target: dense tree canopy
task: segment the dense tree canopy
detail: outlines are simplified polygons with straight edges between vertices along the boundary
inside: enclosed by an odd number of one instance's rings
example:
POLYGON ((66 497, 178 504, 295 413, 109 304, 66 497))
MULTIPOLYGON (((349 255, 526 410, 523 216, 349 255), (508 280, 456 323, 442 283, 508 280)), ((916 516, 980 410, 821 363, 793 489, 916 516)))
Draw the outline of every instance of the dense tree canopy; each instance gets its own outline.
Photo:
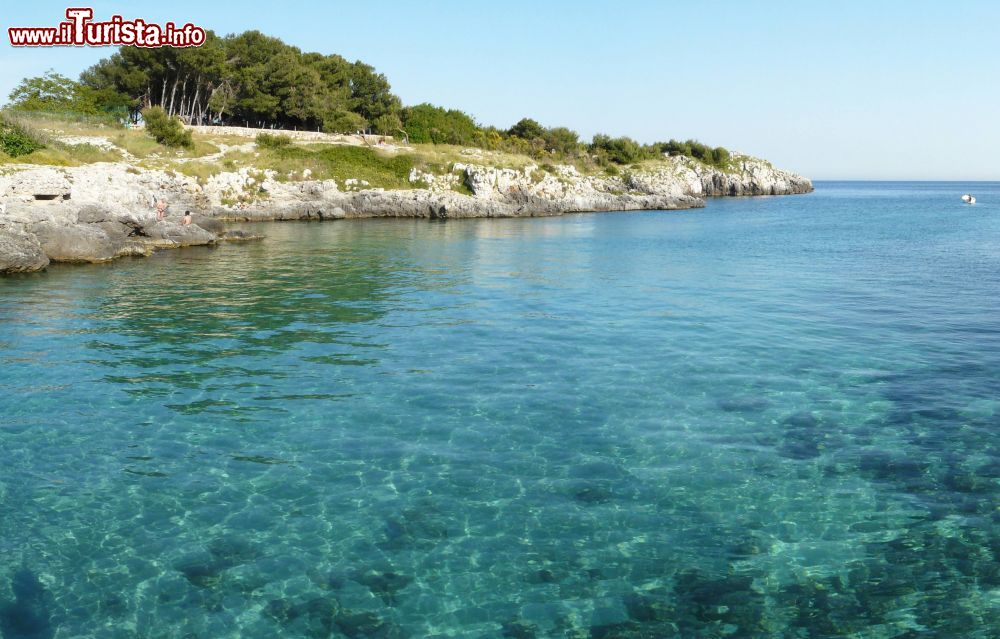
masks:
POLYGON ((257 31, 221 37, 210 32, 202 47, 145 49, 136 47, 124 47, 81 74, 81 84, 86 88, 128 105, 135 116, 143 107, 158 106, 190 123, 229 123, 348 132, 371 127, 398 128, 401 102, 392 92, 388 80, 367 64, 348 61, 340 56, 307 53, 257 31))
POLYGON ((100 95, 92 89, 49 69, 44 75, 25 79, 11 91, 9 98, 22 111, 70 111, 82 113, 97 113, 101 112, 98 102, 100 95))

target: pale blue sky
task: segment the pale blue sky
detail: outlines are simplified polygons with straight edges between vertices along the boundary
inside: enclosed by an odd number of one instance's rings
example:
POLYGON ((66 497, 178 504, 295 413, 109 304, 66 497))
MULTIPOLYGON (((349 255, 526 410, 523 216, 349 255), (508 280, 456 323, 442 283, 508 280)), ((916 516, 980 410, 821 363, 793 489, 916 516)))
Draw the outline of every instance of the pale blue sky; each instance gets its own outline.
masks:
MULTIPOLYGON (((596 132, 632 136, 642 141, 689 137, 768 158, 774 163, 818 179, 1000 179, 1000 3, 992 1, 779 2, 775 1, 599 2, 589 0, 476 2, 468 1, 222 2, 71 2, 94 8, 96 20, 116 14, 155 21, 193 22, 223 34, 255 28, 302 48, 363 60, 385 73, 406 105, 427 101, 467 111, 482 123, 506 127, 525 115, 548 126, 567 125, 587 137, 596 132)), ((0 57, 0 102, 23 76, 40 74, 50 67, 73 77, 112 49, 11 49, 6 38, 7 26, 51 26, 62 18, 66 5, 49 2, 8 2, 0 19, 3 35, 0 57)))

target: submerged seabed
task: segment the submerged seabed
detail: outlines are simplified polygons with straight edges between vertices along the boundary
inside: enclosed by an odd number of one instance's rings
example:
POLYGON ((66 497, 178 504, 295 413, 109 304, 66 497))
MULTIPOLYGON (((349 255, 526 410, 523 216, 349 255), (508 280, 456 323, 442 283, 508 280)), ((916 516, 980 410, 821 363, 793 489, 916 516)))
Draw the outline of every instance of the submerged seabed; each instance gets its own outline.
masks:
POLYGON ((98 267, 54 267, 46 274, 0 280, 0 634, 3 638, 92 637, 977 637, 1000 637, 1000 458, 996 436, 1000 418, 1000 206, 999 185, 821 183, 810 196, 712 201, 706 210, 490 221, 366 221, 264 225, 266 243, 186 250, 98 267), (974 192, 981 204, 963 208, 957 197, 974 192))

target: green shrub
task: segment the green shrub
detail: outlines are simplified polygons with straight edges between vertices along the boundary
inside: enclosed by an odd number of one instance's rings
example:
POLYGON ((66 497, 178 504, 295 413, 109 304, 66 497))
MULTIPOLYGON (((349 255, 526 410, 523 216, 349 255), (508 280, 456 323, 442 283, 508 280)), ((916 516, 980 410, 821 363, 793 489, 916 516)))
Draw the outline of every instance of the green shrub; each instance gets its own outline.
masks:
POLYGON ((290 146, 292 144, 292 140, 288 135, 282 134, 273 134, 262 133, 256 136, 256 143, 258 147, 274 149, 277 149, 290 146))
POLYGON ((723 147, 712 148, 695 140, 688 140, 682 143, 674 139, 668 142, 651 145, 658 151, 673 156, 685 156, 697 159, 706 164, 723 167, 729 163, 731 156, 728 150, 723 147))
POLYGON ((337 133, 352 134, 367 127, 367 122, 364 117, 357 113, 343 110, 337 110, 328 114, 324 117, 322 127, 324 132, 331 133, 337 133))
POLYGON ((396 135, 402 128, 402 122, 398 116, 394 114, 385 114, 375 119, 373 125, 376 132, 381 135, 396 135))
POLYGON ((726 148, 722 147, 716 147, 713 151, 713 164, 720 166, 728 163, 730 159, 730 154, 726 148))
POLYGON ((150 107, 142 111, 142 115, 145 122, 146 130, 157 142, 165 146, 174 147, 193 148, 194 145, 191 132, 184 128, 183 124, 179 118, 169 116, 162 107, 150 107))
POLYGON ((508 135, 526 140, 542 139, 546 133, 546 129, 536 121, 530 118, 523 118, 508 130, 508 135))
POLYGON ((457 110, 448 110, 425 103, 403 109, 403 126, 411 143, 423 143, 469 145, 485 144, 485 133, 469 115, 457 110))
POLYGON ((603 134, 595 134, 589 148, 590 152, 607 159, 608 161, 623 165, 636 163, 650 156, 646 149, 633 139, 626 137, 613 138, 603 134))
POLYGON ((29 154, 46 146, 38 133, 25 124, 5 114, 0 119, 0 150, 12 157, 16 157, 29 154))

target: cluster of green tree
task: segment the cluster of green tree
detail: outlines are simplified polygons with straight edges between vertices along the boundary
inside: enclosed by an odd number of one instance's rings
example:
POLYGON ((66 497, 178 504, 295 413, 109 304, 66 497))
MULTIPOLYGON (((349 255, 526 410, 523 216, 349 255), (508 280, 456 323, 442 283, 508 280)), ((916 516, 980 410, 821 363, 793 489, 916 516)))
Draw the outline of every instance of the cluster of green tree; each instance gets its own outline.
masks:
POLYGON ((605 158, 609 161, 618 164, 629 164, 647 159, 657 158, 663 155, 691 157, 710 165, 722 167, 728 165, 730 158, 730 152, 722 147, 710 147, 695 140, 659 142, 643 145, 628 137, 613 138, 598 133, 594 137, 589 149, 591 153, 605 158))
POLYGON ((402 110, 403 129, 411 142, 460 145, 527 154, 540 159, 581 160, 595 161, 599 164, 631 164, 668 155, 682 155, 694 158, 711 165, 722 166, 728 163, 731 154, 722 147, 713 148, 693 140, 682 142, 674 140, 644 145, 628 137, 612 137, 602 134, 595 135, 589 144, 582 142, 576 132, 564 127, 547 128, 530 118, 524 118, 507 130, 480 126, 470 115, 458 110, 449 110, 429 104, 422 104, 402 110))
POLYGON ((688 140, 684 142, 679 142, 671 139, 669 142, 656 144, 658 151, 673 156, 686 156, 695 158, 707 164, 721 166, 727 164, 730 159, 730 152, 723 147, 710 147, 695 140, 688 140))
POLYGON ((627 165, 667 154, 689 156, 711 165, 727 165, 730 154, 723 148, 712 148, 693 140, 642 144, 630 138, 596 134, 589 144, 582 142, 577 133, 565 127, 548 128, 526 117, 507 130, 481 125, 465 112, 424 104, 404 108, 385 77, 363 62, 349 62, 340 56, 306 52, 254 30, 240 34, 220 37, 209 31, 204 46, 187 48, 153 48, 125 47, 82 73, 79 83, 55 73, 24 80, 9 96, 17 109, 93 113, 112 111, 127 112, 135 122, 144 109, 159 107, 170 123, 175 116, 186 123, 251 125, 261 127, 349 132, 364 130, 404 137, 415 143, 453 144, 527 154, 537 158, 627 165))
POLYGON ((64 113, 70 113, 94 116, 105 116, 117 106, 123 110, 124 106, 119 99, 117 93, 112 90, 97 90, 80 82, 75 81, 50 69, 41 76, 26 78, 8 95, 12 106, 21 111, 64 113))
MULTIPOLYGON (((189 124, 231 124, 346 132, 372 128, 383 134, 396 133, 400 127, 401 101, 391 91, 387 79, 365 63, 348 61, 340 56, 308 53, 257 31, 249 31, 241 34, 219 37, 209 31, 204 46, 187 48, 153 48, 125 47, 82 73, 78 91, 93 97, 98 109, 127 108, 135 121, 143 108, 159 106, 170 116, 177 116, 189 124)), ((19 97, 12 95, 12 101, 20 107, 19 97)))

